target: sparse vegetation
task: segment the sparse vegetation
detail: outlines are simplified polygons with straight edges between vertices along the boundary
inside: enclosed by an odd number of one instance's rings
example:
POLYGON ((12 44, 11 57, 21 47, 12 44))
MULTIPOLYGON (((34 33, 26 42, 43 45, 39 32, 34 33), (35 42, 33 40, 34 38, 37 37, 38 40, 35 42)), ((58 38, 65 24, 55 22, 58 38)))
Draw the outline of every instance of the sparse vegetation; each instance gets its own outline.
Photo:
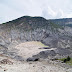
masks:
POLYGON ((49 47, 48 46, 40 42, 36 42, 40 45, 45 47, 49 47))
POLYGON ((70 61, 71 58, 68 56, 66 60, 69 61, 70 61))
POLYGON ((58 59, 62 61, 63 61, 63 62, 68 64, 71 65, 72 65, 72 58, 70 58, 69 56, 66 58, 58 59))
POLYGON ((58 24, 53 24, 55 23, 50 22, 51 26, 55 28, 59 28, 63 29, 63 27, 58 24))

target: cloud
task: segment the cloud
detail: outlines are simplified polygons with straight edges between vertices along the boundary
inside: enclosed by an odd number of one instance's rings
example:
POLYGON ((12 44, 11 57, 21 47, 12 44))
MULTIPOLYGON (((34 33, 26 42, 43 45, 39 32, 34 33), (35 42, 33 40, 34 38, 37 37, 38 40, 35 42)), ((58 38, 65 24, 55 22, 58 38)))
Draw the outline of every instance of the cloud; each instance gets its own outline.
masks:
POLYGON ((47 19, 52 19, 65 18, 71 18, 72 17, 72 13, 67 14, 69 13, 63 13, 65 12, 61 9, 57 10, 54 11, 51 7, 45 7, 42 11, 42 17, 46 18, 47 19))
POLYGON ((61 16, 62 15, 61 11, 55 11, 50 7, 46 7, 48 8, 44 8, 42 11, 42 16, 46 18, 47 19, 57 18, 61 16))
POLYGON ((72 17, 72 13, 71 14, 72 11, 70 10, 72 10, 72 1, 70 0, 0 0, 0 19, 1 17, 0 23, 12 20, 25 15, 34 16, 41 16, 47 19, 54 19, 59 18, 72 17), (70 11, 71 11, 71 12, 68 12, 70 11))
POLYGON ((65 17, 68 18, 72 18, 72 13, 69 13, 68 15, 67 13, 65 17))

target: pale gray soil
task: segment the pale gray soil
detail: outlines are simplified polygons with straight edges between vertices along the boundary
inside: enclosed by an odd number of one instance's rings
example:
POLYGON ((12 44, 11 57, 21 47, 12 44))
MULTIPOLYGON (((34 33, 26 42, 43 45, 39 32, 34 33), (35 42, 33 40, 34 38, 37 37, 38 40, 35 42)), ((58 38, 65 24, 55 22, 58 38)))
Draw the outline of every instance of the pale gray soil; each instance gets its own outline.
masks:
POLYGON ((37 61, 31 61, 27 62, 27 60, 26 62, 27 58, 32 57, 35 55, 36 55, 43 51, 50 51, 58 49, 56 48, 46 48, 49 46, 46 46, 39 42, 35 41, 33 41, 29 42, 22 43, 15 45, 15 47, 14 48, 10 48, 8 52, 9 52, 9 55, 8 56, 5 56, 7 54, 3 54, 3 56, 1 53, 0 58, 0 72, 72 72, 72 68, 68 67, 67 65, 60 62, 49 60, 51 59, 45 58, 47 59, 42 58, 37 61), (12 55, 10 56, 9 56, 11 53, 13 54, 13 52, 16 52, 15 56, 16 55, 15 57, 12 57, 12 55))
POLYGON ((47 61, 43 60, 45 61, 32 62, 26 62, 22 63, 20 62, 14 61, 14 64, 12 65, 2 65, 4 64, 0 65, 0 72, 68 72, 72 72, 72 69, 70 68, 65 67, 65 68, 55 63, 50 61, 47 61), (4 70, 5 70, 6 71, 4 71, 4 70))

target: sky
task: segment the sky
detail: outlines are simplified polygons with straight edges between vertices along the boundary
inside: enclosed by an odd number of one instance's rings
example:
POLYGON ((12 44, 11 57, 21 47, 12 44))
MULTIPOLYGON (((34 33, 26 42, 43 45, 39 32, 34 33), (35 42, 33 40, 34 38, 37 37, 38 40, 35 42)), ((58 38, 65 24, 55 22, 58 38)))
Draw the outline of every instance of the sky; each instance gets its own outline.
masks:
POLYGON ((43 17, 47 19, 52 19, 67 18, 72 18, 72 0, 0 0, 0 24, 6 22, 13 20, 22 16, 27 16, 25 15, 30 16, 39 16, 43 17))

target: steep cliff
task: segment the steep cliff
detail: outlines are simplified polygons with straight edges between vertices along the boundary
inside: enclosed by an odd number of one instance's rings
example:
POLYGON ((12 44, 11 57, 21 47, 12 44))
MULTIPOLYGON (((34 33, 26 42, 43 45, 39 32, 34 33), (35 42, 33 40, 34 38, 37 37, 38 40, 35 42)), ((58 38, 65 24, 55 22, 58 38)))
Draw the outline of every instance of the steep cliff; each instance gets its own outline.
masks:
POLYGON ((52 20, 47 20, 42 17, 36 17, 24 16, 22 17, 12 21, 10 21, 6 23, 0 25, 0 44, 3 45, 7 46, 11 44, 11 43, 15 41, 18 42, 34 41, 40 41, 47 45, 51 47, 58 47, 65 48, 70 47, 71 49, 72 45, 71 47, 72 43, 72 38, 71 40, 72 34, 72 28, 68 26, 67 27, 67 23, 71 23, 71 21, 72 19, 66 19, 52 20))
MULTIPOLYGON (((45 60, 47 63, 45 63, 47 67, 48 59, 49 61, 53 60, 52 61, 54 65, 53 59, 55 61, 57 59, 63 58, 68 56, 72 57, 72 30, 71 26, 68 26, 67 23, 71 23, 72 20, 66 19, 49 20, 47 20, 42 17, 37 17, 23 16, 23 17, 16 19, 12 21, 10 21, 6 23, 0 24, 0 61, 2 65, 3 61, 8 61, 11 59, 11 60, 15 60, 14 63, 18 64, 18 62, 19 60, 19 63, 22 62, 20 67, 21 67, 22 70, 22 64, 24 65, 26 63, 22 63, 24 62, 26 61, 27 62, 31 61, 36 62, 34 61, 39 61, 38 63, 43 60, 44 61, 43 64, 44 65, 45 60)), ((57 63, 63 64, 60 61, 57 63)), ((63 66, 66 67, 66 66, 67 65, 63 66)), ((30 63, 29 66, 31 65, 30 63)), ((9 62, 5 62, 7 63, 9 62)), ((20 65, 16 65, 18 66, 20 65)))

